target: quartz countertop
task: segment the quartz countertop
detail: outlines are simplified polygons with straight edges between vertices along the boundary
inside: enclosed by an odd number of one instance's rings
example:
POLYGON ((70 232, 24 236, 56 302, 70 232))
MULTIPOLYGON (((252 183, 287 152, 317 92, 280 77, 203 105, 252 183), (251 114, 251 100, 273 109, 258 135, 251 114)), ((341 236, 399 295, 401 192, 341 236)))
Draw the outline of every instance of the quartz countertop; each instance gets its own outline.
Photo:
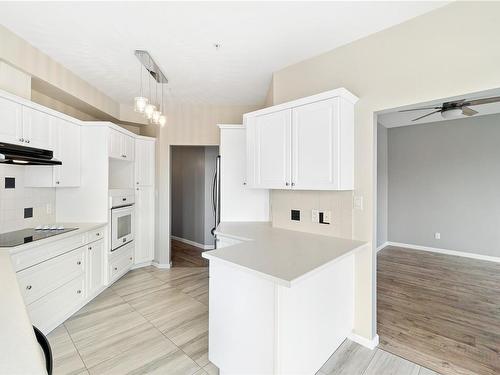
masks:
POLYGON ((11 254, 35 247, 40 246, 104 226, 107 223, 61 223, 66 227, 78 227, 79 229, 54 236, 44 239, 13 247, 0 247, 0 330, 1 334, 0 347, 1 358, 0 363, 0 374, 46 374, 45 359, 36 339, 18 283, 16 274, 11 261, 11 254))
POLYGON ((242 242, 237 244, 203 253, 203 257, 212 260, 218 260, 261 276, 284 286, 291 287, 302 279, 320 271, 324 267, 331 263, 339 260, 362 248, 367 242, 348 239, 275 228, 268 222, 221 222, 214 233, 219 236, 235 239, 242 242))

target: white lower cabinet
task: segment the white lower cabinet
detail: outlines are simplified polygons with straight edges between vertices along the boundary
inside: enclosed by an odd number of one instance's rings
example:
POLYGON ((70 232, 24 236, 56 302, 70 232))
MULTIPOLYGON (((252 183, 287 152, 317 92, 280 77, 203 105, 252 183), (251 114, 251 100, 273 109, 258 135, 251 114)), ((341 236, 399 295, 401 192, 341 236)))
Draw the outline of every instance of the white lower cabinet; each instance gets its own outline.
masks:
POLYGON ((92 298, 104 288, 105 284, 105 269, 104 265, 105 253, 104 239, 101 239, 86 246, 86 281, 87 287, 86 294, 88 298, 92 298))
POLYGON ((139 264, 152 261, 154 257, 154 239, 155 231, 154 219, 155 209, 154 202, 155 204, 154 187, 152 186, 142 186, 136 188, 135 201, 135 208, 136 214, 135 219, 135 260, 136 264, 139 264))
MULTIPOLYGON (((22 251, 11 255, 13 264, 17 270, 18 282, 32 323, 45 333, 50 332, 105 288, 105 274, 107 257, 105 255, 105 240, 101 237, 105 232, 105 226, 101 228, 67 237, 61 240, 22 251), (42 255, 34 257, 38 251, 42 255)), ((133 249, 129 252, 133 254, 133 249)))
POLYGON ((114 282, 123 275, 131 268, 134 263, 134 241, 128 244, 123 246, 116 250, 109 262, 109 268, 108 272, 109 278, 109 284, 114 282))

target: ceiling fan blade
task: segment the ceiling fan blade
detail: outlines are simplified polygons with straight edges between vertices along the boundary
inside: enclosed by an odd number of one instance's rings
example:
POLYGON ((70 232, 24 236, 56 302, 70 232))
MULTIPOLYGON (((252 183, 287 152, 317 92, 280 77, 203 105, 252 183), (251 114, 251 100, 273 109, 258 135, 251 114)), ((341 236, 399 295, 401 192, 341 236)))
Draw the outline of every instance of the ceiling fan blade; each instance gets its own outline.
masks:
POLYGON ((500 102, 500 96, 496 96, 498 97, 494 97, 479 99, 468 100, 463 103, 463 105, 468 106, 472 106, 486 104, 491 103, 500 102))
POLYGON ((464 106, 463 105, 462 110, 463 115, 470 116, 472 116, 478 113, 478 112, 468 107, 464 106))
POLYGON ((412 121, 416 121, 422 119, 431 115, 437 113, 441 112, 441 109, 434 111, 419 117, 412 120, 412 121))
POLYGON ((397 112, 407 112, 421 110, 426 110, 437 109, 441 109, 441 107, 423 107, 421 108, 416 108, 412 109, 400 110, 397 112))

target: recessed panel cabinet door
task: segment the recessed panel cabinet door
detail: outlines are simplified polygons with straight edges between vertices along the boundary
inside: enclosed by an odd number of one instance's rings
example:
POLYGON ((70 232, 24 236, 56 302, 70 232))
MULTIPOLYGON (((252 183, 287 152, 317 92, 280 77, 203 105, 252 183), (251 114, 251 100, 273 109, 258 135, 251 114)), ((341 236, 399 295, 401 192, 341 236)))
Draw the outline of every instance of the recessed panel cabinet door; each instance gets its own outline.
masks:
POLYGON ((292 180, 294 189, 339 189, 339 142, 340 138, 339 129, 339 99, 337 98, 296 107, 292 111, 292 180))
POLYGON ((87 296, 92 296, 101 289, 104 285, 104 253, 105 255, 104 246, 104 241, 102 238, 101 240, 91 243, 87 247, 88 260, 87 263, 87 296))
POLYGON ((150 186, 154 185, 155 163, 155 142, 142 139, 135 139, 135 182, 137 186, 150 186))
POLYGON ((155 209, 155 198, 154 187, 150 186, 142 187, 136 187, 135 202, 135 209, 136 215, 135 226, 135 263, 138 264, 152 261, 154 257, 154 243, 155 225, 154 221, 155 209))
POLYGON ((26 146, 44 149, 54 149, 54 145, 52 143, 52 138, 53 124, 56 118, 43 112, 27 107, 23 107, 23 112, 22 117, 23 121, 23 134, 24 142, 26 146))
POLYGON ((135 140, 133 137, 122 134, 122 154, 124 159, 129 161, 133 161, 134 160, 135 152, 135 140))
POLYGON ((62 161, 62 166, 54 166, 54 179, 56 187, 73 187, 80 186, 81 165, 80 126, 58 118, 55 128, 57 133, 56 138, 56 144, 54 156, 58 159, 62 161))
POLYGON ((247 124, 253 129, 248 129, 254 132, 255 145, 250 146, 255 147, 254 151, 255 175, 254 187, 264 188, 285 189, 289 188, 291 184, 290 171, 291 149, 291 109, 281 111, 255 117, 247 124))
POLYGON ((113 129, 109 129, 108 142, 108 149, 109 157, 120 159, 123 159, 122 144, 122 133, 119 132, 113 129))
POLYGON ((13 144, 25 144, 21 141, 22 137, 22 106, 19 104, 6 99, 0 98, 0 142, 3 142, 13 144))

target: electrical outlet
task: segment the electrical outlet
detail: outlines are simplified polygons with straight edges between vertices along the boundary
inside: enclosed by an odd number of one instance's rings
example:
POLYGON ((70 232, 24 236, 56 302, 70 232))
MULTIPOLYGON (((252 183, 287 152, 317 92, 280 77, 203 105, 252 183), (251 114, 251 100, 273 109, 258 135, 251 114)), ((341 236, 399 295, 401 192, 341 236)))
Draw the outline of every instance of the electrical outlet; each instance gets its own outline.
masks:
POLYGON ((438 232, 437 231, 434 235, 435 239, 440 240, 441 238, 441 234, 438 232))
POLYGON ((296 210, 292 209, 291 212, 291 220, 296 221, 300 221, 300 210, 296 210))
POLYGON ((312 210, 311 221, 314 223, 319 223, 319 210, 314 210, 314 209, 312 210))

